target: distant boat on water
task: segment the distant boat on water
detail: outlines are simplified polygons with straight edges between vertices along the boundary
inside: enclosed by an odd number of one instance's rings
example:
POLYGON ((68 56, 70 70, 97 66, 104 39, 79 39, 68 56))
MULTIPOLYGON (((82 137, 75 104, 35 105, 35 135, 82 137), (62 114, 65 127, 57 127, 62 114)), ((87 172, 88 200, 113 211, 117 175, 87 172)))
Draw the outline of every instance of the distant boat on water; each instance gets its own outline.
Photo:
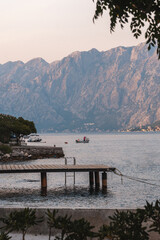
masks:
POLYGON ((89 143, 89 138, 85 137, 82 139, 78 139, 77 138, 76 143, 89 143))

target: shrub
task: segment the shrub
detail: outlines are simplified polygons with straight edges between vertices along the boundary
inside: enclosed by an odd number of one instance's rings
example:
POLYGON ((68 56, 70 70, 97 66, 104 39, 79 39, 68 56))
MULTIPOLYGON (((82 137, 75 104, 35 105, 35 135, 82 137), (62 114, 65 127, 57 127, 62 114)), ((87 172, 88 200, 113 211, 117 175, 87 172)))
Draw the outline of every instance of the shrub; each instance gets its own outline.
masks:
POLYGON ((12 237, 8 236, 8 233, 2 232, 0 234, 0 240, 7 240, 12 239, 10 238, 12 237))
POLYGON ((112 217, 110 217, 111 221, 108 227, 104 225, 100 228, 99 233, 99 238, 100 240, 105 239, 106 236, 108 239, 117 240, 148 240, 149 238, 148 231, 147 233, 147 228, 143 225, 145 217, 145 211, 137 209, 135 212, 129 211, 119 211, 117 209, 114 213, 112 217))
POLYGON ((149 232, 158 232, 160 235, 160 201, 158 200, 157 199, 155 203, 152 203, 146 202, 145 209, 145 217, 146 217, 145 221, 148 222, 149 222, 149 232))
POLYGON ((3 229, 9 232, 15 231, 23 233, 22 234, 22 240, 25 240, 25 236, 29 228, 33 226, 38 224, 43 221, 43 218, 37 218, 36 215, 36 210, 34 209, 25 208, 24 210, 18 211, 14 210, 16 211, 11 212, 7 218, 2 218, 0 219, 3 223, 4 225, 3 229))
POLYGON ((1 150, 3 154, 11 153, 12 151, 11 147, 7 145, 2 144, 1 146, 0 144, 0 152, 1 150))

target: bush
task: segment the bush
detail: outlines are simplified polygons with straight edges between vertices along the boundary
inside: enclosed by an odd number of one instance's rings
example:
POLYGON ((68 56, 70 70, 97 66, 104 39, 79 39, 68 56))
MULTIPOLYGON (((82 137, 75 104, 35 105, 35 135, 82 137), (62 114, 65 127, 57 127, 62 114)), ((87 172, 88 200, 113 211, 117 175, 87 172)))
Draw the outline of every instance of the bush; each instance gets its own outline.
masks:
POLYGON ((149 240, 149 236, 147 231, 147 227, 146 227, 143 225, 145 217, 145 211, 137 209, 135 212, 129 211, 120 211, 116 210, 113 215, 114 216, 110 217, 111 221, 109 225, 110 226, 104 226, 100 229, 99 234, 100 232, 100 238, 98 239, 104 239, 105 235, 106 236, 110 239, 123 240, 149 240))
POLYGON ((7 234, 9 233, 1 232, 0 235, 0 240, 8 240, 12 238, 7 234))
POLYGON ((15 231, 16 232, 21 232, 22 234, 22 240, 25 240, 25 236, 29 228, 33 226, 37 225, 44 220, 42 219, 44 218, 37 218, 36 215, 36 211, 35 209, 25 208, 24 210, 18 211, 14 210, 16 211, 11 212, 7 218, 0 218, 0 220, 4 225, 2 228, 7 231, 8 231, 8 233, 15 231))
POLYGON ((12 151, 11 147, 7 145, 2 144, 1 146, 0 144, 0 152, 1 150, 3 154, 11 153, 12 151))

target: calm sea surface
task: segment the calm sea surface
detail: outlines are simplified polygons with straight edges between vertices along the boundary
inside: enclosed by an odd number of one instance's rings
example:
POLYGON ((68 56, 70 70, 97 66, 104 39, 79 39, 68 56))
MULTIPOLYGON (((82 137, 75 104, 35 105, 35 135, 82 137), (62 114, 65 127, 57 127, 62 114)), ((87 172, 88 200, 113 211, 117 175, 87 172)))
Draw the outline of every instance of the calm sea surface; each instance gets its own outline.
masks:
MULTIPOLYGON (((145 203, 146 200, 150 202, 160 198, 160 133, 114 133, 112 134, 90 134, 86 135, 90 138, 90 143, 86 144, 76 144, 75 139, 85 136, 81 134, 48 134, 41 135, 44 143, 38 143, 35 145, 44 145, 51 146, 55 145, 63 148, 66 157, 76 157, 76 164, 105 164, 117 168, 125 175, 136 178, 144 179, 154 185, 149 185, 145 183, 134 181, 124 177, 122 183, 120 177, 112 173, 108 173, 108 190, 106 194, 98 193, 96 192, 90 193, 88 187, 88 173, 76 173, 76 183, 73 187, 73 177, 67 177, 67 187, 64 186, 64 180, 65 178, 63 173, 48 173, 48 197, 40 197, 40 174, 36 173, 28 174, 4 174, 0 175, 0 207, 32 207, 85 208, 129 208, 142 207, 145 203), (68 141, 68 145, 64 143, 68 141)), ((23 164, 33 164, 60 163, 64 163, 64 159, 56 159, 45 159, 23 162, 23 164)), ((72 163, 71 159, 68 163, 72 163)))

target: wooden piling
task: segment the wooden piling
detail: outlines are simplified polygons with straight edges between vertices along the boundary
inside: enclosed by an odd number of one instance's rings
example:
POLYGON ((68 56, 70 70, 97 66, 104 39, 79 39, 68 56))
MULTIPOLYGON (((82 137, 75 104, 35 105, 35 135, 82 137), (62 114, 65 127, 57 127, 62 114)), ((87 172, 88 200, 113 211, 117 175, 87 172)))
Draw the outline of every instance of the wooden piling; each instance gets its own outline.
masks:
POLYGON ((41 172, 41 196, 47 196, 47 173, 45 172, 41 172))
POLYGON ((100 171, 95 171, 95 189, 98 190, 100 186, 99 172, 100 171))
POLYGON ((92 171, 90 171, 89 174, 89 178, 90 188, 93 188, 94 184, 94 176, 92 171))
POLYGON ((107 174, 108 173, 104 172, 102 174, 102 191, 105 192, 107 191, 107 174))

